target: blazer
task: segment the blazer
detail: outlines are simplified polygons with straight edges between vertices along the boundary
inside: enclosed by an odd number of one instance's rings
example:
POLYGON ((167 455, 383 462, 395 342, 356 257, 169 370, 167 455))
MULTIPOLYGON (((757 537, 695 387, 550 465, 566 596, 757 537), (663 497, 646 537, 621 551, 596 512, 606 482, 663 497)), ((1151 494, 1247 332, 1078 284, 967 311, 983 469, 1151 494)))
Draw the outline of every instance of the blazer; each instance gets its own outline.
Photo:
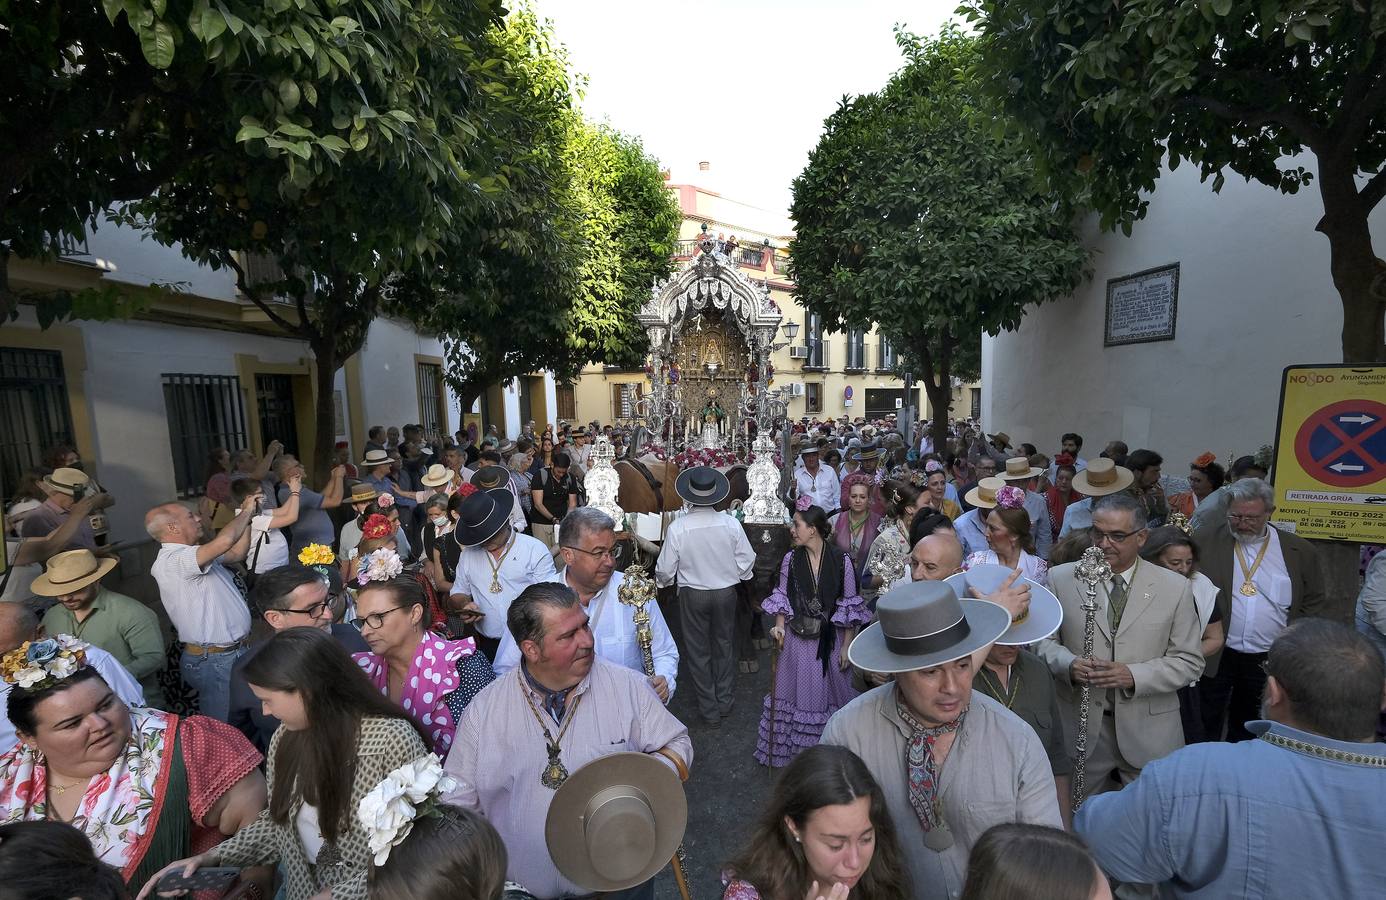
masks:
MULTIPOLYGON (((367 900, 367 873, 372 860, 368 835, 355 814, 361 799, 394 770, 428 753, 427 747, 412 724, 402 719, 371 717, 362 721, 358 738, 355 777, 350 793, 351 827, 339 836, 336 846, 341 861, 332 865, 310 865, 294 822, 302 805, 302 796, 295 798, 288 821, 283 826, 271 820, 268 808, 262 811, 258 818, 212 850, 213 864, 242 867, 279 863, 285 873, 285 895, 288 900, 306 900, 328 886, 334 900, 367 900)), ((276 783, 276 754, 284 729, 274 732, 267 755, 267 779, 270 797, 278 790, 294 790, 296 786, 276 783)))
MULTIPOLYGON (((1201 629, 1189 579, 1144 560, 1137 567, 1118 633, 1114 642, 1107 620, 1107 585, 1099 585, 1093 649, 1093 658, 1120 661, 1128 666, 1135 680, 1134 688, 1112 690, 1118 750, 1137 769, 1185 745, 1177 690, 1197 679, 1205 665, 1200 649, 1201 629)), ((1040 642, 1036 649, 1054 674, 1059 702, 1071 734, 1076 734, 1081 687, 1070 680, 1070 665, 1083 653, 1086 586, 1076 578, 1074 562, 1049 570, 1049 587, 1063 605, 1063 622, 1055 637, 1040 642)), ((1091 734, 1107 705, 1109 690, 1092 689, 1088 726, 1091 734)))
MULTIPOLYGON (((1277 535, 1291 584, 1291 603, 1287 616, 1287 623, 1306 616, 1318 616, 1334 619, 1352 627, 1354 623, 1354 609, 1350 605, 1342 610, 1330 609, 1325 595, 1323 578, 1317 551, 1307 540, 1284 531, 1278 531, 1277 535)), ((1232 597, 1241 584, 1234 552, 1235 540, 1225 522, 1198 530, 1193 536, 1199 552, 1199 570, 1220 589, 1217 605, 1225 628, 1230 630, 1232 597)), ((1217 675, 1222 649, 1208 658, 1205 676, 1217 675)))

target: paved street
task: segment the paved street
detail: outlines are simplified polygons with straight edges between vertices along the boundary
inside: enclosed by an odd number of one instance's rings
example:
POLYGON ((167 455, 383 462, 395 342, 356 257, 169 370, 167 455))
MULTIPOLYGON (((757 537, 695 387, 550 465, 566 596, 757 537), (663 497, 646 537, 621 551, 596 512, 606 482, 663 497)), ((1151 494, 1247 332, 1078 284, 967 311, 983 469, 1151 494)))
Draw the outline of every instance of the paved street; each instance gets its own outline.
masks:
MULTIPOLYGON (((720 867, 740 849, 754 817, 758 815, 770 793, 771 777, 753 758, 761 705, 769 687, 770 651, 758 651, 762 671, 750 675, 738 673, 735 710, 716 730, 701 724, 685 666, 681 662, 678 689, 670 709, 688 726, 693 740, 695 758, 687 788, 689 816, 685 845, 691 894, 697 900, 714 900, 721 896, 720 867)), ((677 900, 679 894, 671 870, 667 867, 657 876, 656 900, 677 900)), ((662 608, 678 642, 681 638, 676 604, 664 604, 662 608)))

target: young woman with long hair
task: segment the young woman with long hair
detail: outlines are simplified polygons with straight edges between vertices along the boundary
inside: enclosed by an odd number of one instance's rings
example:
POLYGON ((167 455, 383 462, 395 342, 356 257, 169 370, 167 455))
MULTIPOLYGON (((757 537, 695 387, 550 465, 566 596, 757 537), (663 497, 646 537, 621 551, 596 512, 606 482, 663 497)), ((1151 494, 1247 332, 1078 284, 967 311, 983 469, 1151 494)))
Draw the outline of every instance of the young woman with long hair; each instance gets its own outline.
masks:
POLYGON ((962 900, 1113 900, 1110 886, 1081 839, 1059 828, 1029 824, 1006 823, 990 827, 972 847, 962 900))
POLYGON ((428 753, 427 741, 413 719, 372 685, 344 648, 319 628, 299 627, 275 633, 243 668, 246 680, 269 714, 281 721, 268 750, 269 805, 257 819, 212 850, 168 866, 151 878, 140 897, 153 896, 158 879, 169 872, 221 865, 236 867, 279 863, 285 875, 285 900, 367 897, 367 875, 372 858, 368 838, 355 813, 362 798, 392 771, 428 753))
POLYGON ((883 793, 863 761, 849 749, 821 744, 803 751, 781 774, 770 801, 740 855, 727 865, 724 877, 728 879, 724 900, 802 900, 806 897, 839 900, 904 900, 911 896, 907 873, 883 793))
POLYGON ((386 862, 373 868, 369 883, 371 900, 453 900, 458 897, 473 900, 534 900, 522 887, 505 882, 509 854, 498 832, 480 813, 449 804, 438 804, 430 815, 419 815, 406 837, 390 850, 386 862))

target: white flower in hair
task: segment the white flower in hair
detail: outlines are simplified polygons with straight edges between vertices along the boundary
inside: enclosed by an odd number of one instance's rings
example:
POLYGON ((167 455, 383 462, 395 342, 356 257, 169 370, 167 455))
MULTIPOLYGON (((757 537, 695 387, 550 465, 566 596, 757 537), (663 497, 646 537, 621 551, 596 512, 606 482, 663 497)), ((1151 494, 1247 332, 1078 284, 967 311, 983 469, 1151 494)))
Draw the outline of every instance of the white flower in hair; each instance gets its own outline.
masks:
POLYGON ((399 575, 403 570, 403 564, 401 558, 395 550, 388 548, 382 548, 363 556, 358 566, 357 582, 363 586, 373 581, 387 581, 399 575))
POLYGON ((457 789, 458 782, 444 771, 439 756, 430 753, 394 770, 358 803, 358 817, 368 834, 369 847, 374 855, 374 865, 385 864, 391 849, 407 837, 419 815, 433 815, 439 796, 457 789))

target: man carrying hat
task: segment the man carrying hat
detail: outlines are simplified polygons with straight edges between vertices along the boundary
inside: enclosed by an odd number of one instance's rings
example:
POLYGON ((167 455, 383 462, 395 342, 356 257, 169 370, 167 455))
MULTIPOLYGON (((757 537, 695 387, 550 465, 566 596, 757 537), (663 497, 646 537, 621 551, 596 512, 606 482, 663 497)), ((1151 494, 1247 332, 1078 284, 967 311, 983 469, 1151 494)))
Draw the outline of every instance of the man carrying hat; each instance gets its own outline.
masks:
MULTIPOLYGON (((459 783, 444 801, 480 811, 498 831, 508 851, 507 879, 522 884, 539 900, 591 896, 603 886, 576 884, 560 871, 545 841, 545 825, 558 788, 588 763, 608 754, 627 752, 649 754, 672 769, 692 764, 693 748, 685 726, 669 713, 643 675, 595 654, 589 613, 571 588, 553 581, 529 586, 509 607, 506 626, 522 655, 522 663, 483 689, 464 710, 444 767, 459 783)), ((635 887, 602 894, 610 900, 653 900, 652 880, 635 887)), ((609 846, 593 846, 594 853, 621 854, 630 850, 623 841, 611 841, 609 846)))
MULTIPOLYGON (((47 498, 42 504, 27 513, 20 526, 20 536, 26 539, 35 539, 48 537, 66 522, 75 504, 83 499, 90 485, 90 478, 83 472, 74 468, 58 468, 41 480, 40 485, 47 498)), ((86 515, 60 550, 87 549, 97 554, 111 551, 98 547, 93 529, 86 515)), ((103 508, 113 501, 103 493, 104 501, 94 501, 94 508, 103 508)))
POLYGON ((1101 457, 1091 461, 1086 469, 1077 473, 1072 480, 1072 489, 1085 498, 1066 507, 1059 535, 1060 541, 1072 531, 1092 527, 1092 507, 1096 499, 1129 489, 1134 481, 1133 473, 1109 459, 1101 457))
POLYGON ((820 461, 820 448, 815 444, 805 444, 800 453, 802 468, 797 469, 794 475, 799 497, 809 497, 812 504, 820 507, 830 516, 840 508, 841 489, 837 474, 829 467, 822 465, 820 461))
POLYGON ((1020 487, 1024 492, 1024 508, 1029 517, 1035 546, 1035 556, 1047 560, 1052 543, 1052 531, 1048 503, 1045 497, 1035 491, 1038 477, 1045 472, 1041 467, 1031 466, 1027 457, 1014 457, 1006 460, 999 477, 1011 485, 1020 487))
POLYGON ((515 497, 503 486, 487 490, 476 490, 461 503, 452 537, 462 547, 451 592, 450 608, 460 611, 465 620, 476 628, 478 646, 491 662, 496 662, 510 604, 529 585, 546 580, 555 574, 551 552, 539 540, 516 531, 510 522, 515 497))
MULTIPOLYGON (((1049 585, 1064 607, 1064 621, 1054 638, 1041 641, 1037 648, 1055 679, 1067 731, 1077 734, 1082 685, 1091 684, 1086 789, 1088 795, 1109 789, 1112 776, 1123 786, 1135 780, 1143 766, 1185 745, 1177 690, 1197 680, 1205 665, 1199 644, 1202 632, 1189 578, 1141 559, 1140 549, 1147 537, 1145 509, 1140 500, 1124 492, 1100 498, 1093 506, 1091 537, 1112 570, 1108 581, 1097 586, 1093 658, 1084 658, 1086 584, 1078 579, 1076 562, 1050 569, 1049 585)), ((1094 460, 1086 471, 1090 474, 1101 460, 1094 460)))
POLYGON ((992 825, 1017 822, 1061 826, 1055 783, 1045 751, 1034 730, 995 700, 973 689, 973 654, 987 647, 1011 627, 1011 614, 986 600, 959 599, 949 585, 935 581, 919 581, 891 590, 878 600, 877 621, 856 637, 849 649, 849 660, 863 670, 894 674, 895 680, 863 694, 832 715, 821 742, 847 747, 861 757, 883 789, 917 900, 955 898, 961 890, 972 845, 992 825))
POLYGON ((48 560, 45 572, 34 580, 30 589, 35 596, 55 598, 58 602, 44 614, 42 624, 48 635, 69 634, 109 653, 140 683, 146 705, 163 709, 164 699, 157 674, 165 669, 167 661, 163 632, 155 612, 137 600, 104 587, 100 582, 118 564, 115 558, 99 559, 87 549, 60 552, 48 560))
MULTIPOLYGON (((657 602, 647 603, 654 674, 645 673, 643 653, 638 640, 634 606, 620 602, 620 592, 625 581, 624 573, 616 571, 616 537, 614 520, 598 508, 577 506, 562 519, 560 530, 560 552, 564 567, 547 580, 565 585, 575 593, 587 614, 596 656, 646 675, 651 686, 666 706, 675 692, 679 665, 679 651, 657 602)), ((494 667, 498 677, 518 666, 523 658, 520 649, 507 630, 501 641, 494 667)))
MULTIPOLYGON (((735 627, 738 584, 752 577, 756 554, 737 519, 714 509, 730 494, 728 478, 713 467, 699 466, 680 473, 675 490, 692 508, 670 525, 656 565, 656 580, 661 587, 677 583, 684 648, 702 722, 715 729, 732 710, 736 666, 735 627)), ((817 453, 812 458, 817 466, 817 453)))

